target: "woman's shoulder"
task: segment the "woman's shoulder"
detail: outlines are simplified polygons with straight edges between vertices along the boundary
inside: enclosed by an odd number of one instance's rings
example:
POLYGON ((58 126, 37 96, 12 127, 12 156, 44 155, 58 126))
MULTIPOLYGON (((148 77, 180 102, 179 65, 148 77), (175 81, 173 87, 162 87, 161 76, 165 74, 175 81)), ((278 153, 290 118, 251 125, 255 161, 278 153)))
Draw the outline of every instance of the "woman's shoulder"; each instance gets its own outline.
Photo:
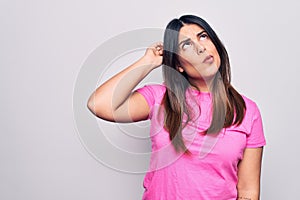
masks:
POLYGON ((251 132, 255 119, 261 118, 260 117, 260 112, 256 102, 251 98, 245 95, 240 93, 245 103, 246 109, 244 115, 243 120, 241 124, 237 126, 234 125, 233 128, 238 129, 239 129, 239 131, 247 133, 249 135, 251 132))
POLYGON ((137 91, 142 94, 145 98, 150 99, 156 100, 154 101, 156 102, 160 102, 162 99, 164 95, 166 90, 166 86, 164 84, 160 84, 154 83, 156 84, 152 83, 154 84, 147 84, 142 87, 140 87, 137 91))
POLYGON ((260 113, 259 106, 258 106, 256 101, 243 94, 241 94, 241 95, 245 102, 246 108, 246 113, 245 113, 248 117, 252 118, 259 113, 260 113))
POLYGON ((257 107, 257 105, 255 101, 256 100, 254 100, 251 98, 250 98, 244 94, 241 94, 242 97, 245 102, 247 108, 250 108, 248 109, 252 108, 252 109, 257 107))
POLYGON ((154 90, 162 91, 165 92, 166 91, 166 87, 164 83, 150 83, 152 84, 147 84, 143 87, 148 87, 153 89, 154 90))
POLYGON ((147 84, 137 90, 139 91, 146 90, 150 92, 155 96, 162 94, 164 94, 166 90, 166 86, 162 83, 161 84, 155 83, 150 83, 152 84, 147 84))
POLYGON ((266 143, 264 136, 263 126, 262 121, 262 116, 261 116, 259 108, 256 102, 248 97, 244 95, 242 95, 246 105, 246 110, 244 118, 242 124, 238 127, 239 129, 240 126, 241 130, 245 130, 246 134, 248 135, 247 140, 247 147, 252 148, 260 147, 265 145, 266 143))

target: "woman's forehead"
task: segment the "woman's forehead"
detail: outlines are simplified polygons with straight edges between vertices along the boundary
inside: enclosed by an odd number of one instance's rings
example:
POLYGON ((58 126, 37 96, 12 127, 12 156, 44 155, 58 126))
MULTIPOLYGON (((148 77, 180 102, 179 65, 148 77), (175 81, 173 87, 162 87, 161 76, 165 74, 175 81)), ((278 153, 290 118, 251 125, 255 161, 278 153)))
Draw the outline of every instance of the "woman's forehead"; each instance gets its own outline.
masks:
POLYGON ((204 29, 198 25, 196 24, 184 24, 184 26, 180 29, 179 34, 179 39, 188 38, 190 38, 196 35, 200 32, 204 31, 204 29))

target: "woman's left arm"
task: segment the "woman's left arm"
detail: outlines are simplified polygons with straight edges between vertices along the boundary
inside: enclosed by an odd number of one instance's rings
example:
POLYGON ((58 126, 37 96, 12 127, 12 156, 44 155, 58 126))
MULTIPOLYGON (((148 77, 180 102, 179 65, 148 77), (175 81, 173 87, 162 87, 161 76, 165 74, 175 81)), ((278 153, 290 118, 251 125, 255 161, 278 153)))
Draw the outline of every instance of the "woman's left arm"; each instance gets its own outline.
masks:
POLYGON ((260 198, 260 184, 261 166, 263 151, 263 147, 259 147, 261 148, 247 148, 245 149, 243 158, 240 162, 238 166, 238 182, 237 186, 238 194, 237 200, 259 200, 260 198))

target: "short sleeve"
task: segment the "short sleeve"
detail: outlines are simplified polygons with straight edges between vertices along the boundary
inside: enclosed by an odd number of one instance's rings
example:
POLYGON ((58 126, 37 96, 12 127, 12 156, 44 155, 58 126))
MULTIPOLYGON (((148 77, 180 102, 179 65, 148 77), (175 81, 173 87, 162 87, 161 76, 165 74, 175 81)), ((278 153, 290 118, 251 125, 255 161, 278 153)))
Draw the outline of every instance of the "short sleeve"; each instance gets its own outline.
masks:
POLYGON ((253 115, 251 127, 251 130, 247 137, 247 142, 246 147, 249 148, 256 148, 261 147, 266 145, 266 142, 264 134, 262 119, 260 112, 256 104, 255 105, 253 109, 253 115))
POLYGON ((150 108, 150 112, 149 117, 150 119, 152 117, 153 109, 156 103, 157 104, 161 104, 162 99, 165 92, 165 87, 162 85, 158 85, 159 84, 155 85, 146 85, 136 90, 136 92, 140 93, 145 99, 148 104, 149 108, 150 108))

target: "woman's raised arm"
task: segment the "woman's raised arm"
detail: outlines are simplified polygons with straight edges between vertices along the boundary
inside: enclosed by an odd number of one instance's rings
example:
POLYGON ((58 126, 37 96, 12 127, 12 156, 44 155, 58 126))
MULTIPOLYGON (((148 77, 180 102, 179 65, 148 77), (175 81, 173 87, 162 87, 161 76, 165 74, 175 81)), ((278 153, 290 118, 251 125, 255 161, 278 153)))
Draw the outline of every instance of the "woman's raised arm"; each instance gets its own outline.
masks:
POLYGON ((149 113, 149 107, 146 101, 142 95, 136 92, 133 92, 133 90, 143 79, 149 73, 154 69, 162 64, 163 44, 160 42, 154 44, 147 48, 144 56, 134 63, 111 78, 97 88, 91 95, 88 101, 88 107, 92 113, 96 115, 96 116, 105 120, 117 122, 129 122, 138 121, 146 119, 149 113))

